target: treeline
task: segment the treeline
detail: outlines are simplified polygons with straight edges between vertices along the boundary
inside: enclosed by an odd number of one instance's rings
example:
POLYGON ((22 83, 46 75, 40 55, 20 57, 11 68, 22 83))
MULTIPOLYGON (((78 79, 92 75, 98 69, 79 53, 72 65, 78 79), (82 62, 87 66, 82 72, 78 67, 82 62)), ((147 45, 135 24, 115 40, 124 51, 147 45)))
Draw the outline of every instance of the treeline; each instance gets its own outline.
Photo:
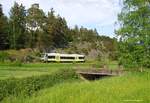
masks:
POLYGON ((69 35, 69 29, 67 25, 66 20, 58 15, 59 16, 55 16, 54 14, 54 10, 52 9, 49 11, 47 15, 46 15, 42 9, 40 9, 38 4, 33 4, 27 11, 25 8, 22 4, 20 6, 19 4, 15 2, 13 7, 11 7, 9 18, 6 17, 3 13, 2 8, 2 4, 0 7, 0 38, 1 36, 0 45, 0 49, 12 49, 31 48, 36 48, 40 49, 49 48, 53 46, 56 47, 62 47, 66 46, 70 38, 69 35))
POLYGON ((64 50, 65 49, 69 49, 71 50, 67 52, 73 51, 73 53, 81 52, 87 54, 90 52, 90 48, 95 48, 97 52, 99 47, 100 49, 98 50, 105 51, 115 51, 116 49, 116 44, 115 46, 116 39, 112 39, 108 37, 99 35, 96 29, 93 30, 82 27, 75 26, 74 28, 69 28, 65 19, 60 16, 55 14, 55 12, 52 7, 49 12, 45 13, 42 9, 39 8, 39 4, 33 4, 29 9, 25 9, 25 6, 16 2, 15 2, 11 9, 9 13, 9 17, 5 16, 2 9, 2 5, 0 5, 0 50, 11 49, 19 49, 30 48, 34 49, 35 48, 41 51, 45 51, 48 52, 55 49, 60 48, 64 50), (83 47, 82 44, 83 44, 87 45, 83 47), (77 44, 81 44, 81 46, 79 45, 77 44))

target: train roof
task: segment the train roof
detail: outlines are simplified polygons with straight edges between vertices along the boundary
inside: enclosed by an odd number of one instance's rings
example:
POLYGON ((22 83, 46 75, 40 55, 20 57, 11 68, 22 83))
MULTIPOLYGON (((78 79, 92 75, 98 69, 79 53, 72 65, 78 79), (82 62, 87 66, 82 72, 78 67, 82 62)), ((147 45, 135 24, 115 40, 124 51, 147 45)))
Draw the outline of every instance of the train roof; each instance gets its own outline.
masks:
POLYGON ((57 56, 55 55, 64 56, 79 56, 84 57, 84 55, 78 54, 66 54, 54 53, 44 53, 47 54, 49 56, 57 56))

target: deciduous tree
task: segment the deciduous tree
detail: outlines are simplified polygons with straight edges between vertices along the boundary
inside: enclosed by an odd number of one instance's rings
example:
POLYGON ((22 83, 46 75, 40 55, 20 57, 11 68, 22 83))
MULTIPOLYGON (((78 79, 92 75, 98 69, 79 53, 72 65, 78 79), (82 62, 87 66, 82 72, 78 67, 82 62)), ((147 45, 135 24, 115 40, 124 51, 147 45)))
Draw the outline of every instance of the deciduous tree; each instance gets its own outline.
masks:
POLYGON ((124 66, 135 67, 141 67, 139 68, 146 67, 150 67, 150 1, 148 0, 123 0, 123 8, 121 13, 119 14, 118 19, 121 27, 118 31, 117 29, 117 34, 120 38, 120 44, 119 48, 120 52, 120 63, 124 65, 124 66))

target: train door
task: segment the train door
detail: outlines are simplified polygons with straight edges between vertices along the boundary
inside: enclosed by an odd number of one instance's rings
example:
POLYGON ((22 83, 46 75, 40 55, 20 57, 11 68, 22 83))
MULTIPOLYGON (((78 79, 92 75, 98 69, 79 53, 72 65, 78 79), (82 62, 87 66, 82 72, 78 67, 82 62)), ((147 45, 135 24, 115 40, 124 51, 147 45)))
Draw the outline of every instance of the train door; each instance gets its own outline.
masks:
POLYGON ((58 54, 55 56, 56 62, 60 62, 60 55, 58 54))

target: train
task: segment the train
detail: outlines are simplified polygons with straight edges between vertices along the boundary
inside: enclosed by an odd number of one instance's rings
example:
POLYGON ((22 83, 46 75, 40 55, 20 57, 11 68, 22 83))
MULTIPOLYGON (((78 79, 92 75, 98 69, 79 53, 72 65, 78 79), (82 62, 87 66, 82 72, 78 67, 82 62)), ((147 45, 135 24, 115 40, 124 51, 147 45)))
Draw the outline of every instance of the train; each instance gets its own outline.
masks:
POLYGON ((43 62, 85 62, 85 55, 75 54, 67 54, 53 53, 44 53, 41 59, 43 62))

